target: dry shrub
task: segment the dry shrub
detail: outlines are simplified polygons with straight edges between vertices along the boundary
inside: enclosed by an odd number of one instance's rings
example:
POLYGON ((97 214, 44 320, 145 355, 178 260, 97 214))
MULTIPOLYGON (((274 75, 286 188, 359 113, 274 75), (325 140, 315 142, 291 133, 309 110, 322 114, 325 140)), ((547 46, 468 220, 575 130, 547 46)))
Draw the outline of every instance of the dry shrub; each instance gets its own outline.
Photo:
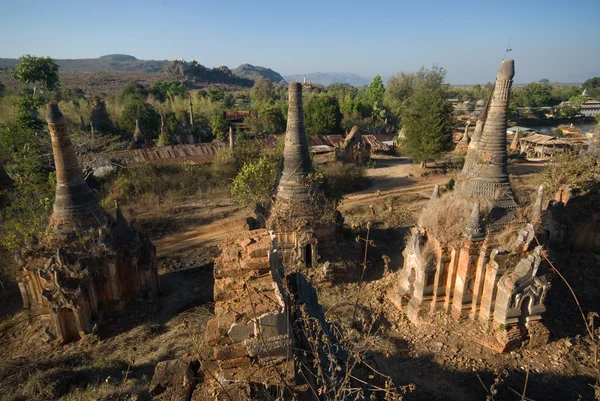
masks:
POLYGON ((421 222, 428 235, 438 241, 443 245, 454 246, 458 246, 463 242, 463 237, 462 233, 476 201, 480 202, 480 213, 484 213, 489 210, 491 206, 489 202, 485 200, 468 198, 456 193, 453 193, 443 196, 429 205, 422 215, 421 222))

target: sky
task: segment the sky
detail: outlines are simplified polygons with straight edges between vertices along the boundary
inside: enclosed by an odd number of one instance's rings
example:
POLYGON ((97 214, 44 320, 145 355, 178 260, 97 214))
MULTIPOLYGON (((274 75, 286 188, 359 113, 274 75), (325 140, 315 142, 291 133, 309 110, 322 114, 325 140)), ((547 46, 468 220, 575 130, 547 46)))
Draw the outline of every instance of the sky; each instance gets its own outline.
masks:
POLYGON ((269 67, 283 75, 316 72, 349 72, 368 77, 414 71, 437 64, 447 69, 447 81, 453 84, 471 84, 492 81, 508 46, 513 50, 505 57, 515 59, 515 83, 527 83, 544 78, 562 82, 580 82, 592 76, 600 76, 600 0, 464 0, 363 1, 333 0, 278 1, 182 0, 108 0, 96 1, 66 0, 0 0, 0 58, 17 58, 24 54, 57 58, 92 58, 115 53, 129 54, 141 59, 194 59, 209 67, 224 65, 234 68, 243 63, 269 67))

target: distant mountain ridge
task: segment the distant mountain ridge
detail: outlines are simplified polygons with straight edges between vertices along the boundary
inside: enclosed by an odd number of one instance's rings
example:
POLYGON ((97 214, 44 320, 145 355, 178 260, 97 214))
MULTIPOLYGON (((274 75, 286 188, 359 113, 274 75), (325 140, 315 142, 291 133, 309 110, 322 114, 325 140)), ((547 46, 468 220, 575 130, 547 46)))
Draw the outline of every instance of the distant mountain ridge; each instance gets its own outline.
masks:
POLYGON ((368 85, 371 81, 371 79, 352 73, 345 72, 341 73, 329 72, 324 73, 322 72, 313 72, 315 73, 284 75, 285 80, 289 82, 296 81, 302 82, 305 77, 307 81, 326 86, 335 83, 343 83, 355 86, 359 86, 368 85))
POLYGON ((249 80, 255 81, 262 77, 268 79, 274 83, 287 82, 280 74, 273 70, 269 68, 259 66, 255 66, 250 64, 243 64, 230 71, 234 74, 242 78, 251 79, 249 80))
MULTIPOLYGON (((149 73, 158 72, 170 62, 166 60, 139 60, 133 56, 122 54, 112 54, 96 58, 84 59, 56 59, 57 63, 64 72, 142 72, 149 73)), ((20 60, 14 59, 0 58, 0 70, 14 69, 18 64, 20 60)))

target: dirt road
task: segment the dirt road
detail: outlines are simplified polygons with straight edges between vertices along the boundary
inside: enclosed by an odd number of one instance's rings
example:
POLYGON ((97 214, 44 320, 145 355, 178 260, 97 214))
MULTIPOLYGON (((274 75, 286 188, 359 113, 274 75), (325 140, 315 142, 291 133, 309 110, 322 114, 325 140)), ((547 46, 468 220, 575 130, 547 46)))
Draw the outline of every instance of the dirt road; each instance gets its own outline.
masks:
MULTIPOLYGON (((342 212, 362 205, 366 206, 375 203, 380 203, 391 197, 408 194, 418 194, 428 198, 435 184, 444 185, 453 177, 452 172, 422 177, 422 173, 432 173, 434 169, 423 169, 404 158, 378 156, 374 159, 377 167, 367 169, 367 175, 372 181, 372 185, 365 190, 347 195, 338 209, 342 212)), ((243 230, 246 216, 245 212, 238 212, 228 217, 198 226, 191 230, 181 233, 177 233, 154 240, 159 257, 175 252, 201 246, 215 244, 231 235, 243 230)), ((537 172, 544 164, 536 163, 522 163, 508 166, 511 174, 525 175, 537 172)))

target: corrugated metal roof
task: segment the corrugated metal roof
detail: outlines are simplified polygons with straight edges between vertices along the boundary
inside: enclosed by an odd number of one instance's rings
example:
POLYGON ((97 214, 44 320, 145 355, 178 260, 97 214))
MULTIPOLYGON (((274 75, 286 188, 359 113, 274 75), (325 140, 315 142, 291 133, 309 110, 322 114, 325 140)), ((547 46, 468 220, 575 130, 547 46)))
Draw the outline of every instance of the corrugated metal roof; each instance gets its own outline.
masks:
MULTIPOLYGON (((134 164, 152 163, 157 164, 179 164, 185 162, 190 162, 194 164, 203 164, 212 162, 219 150, 228 146, 225 142, 213 142, 211 143, 202 143, 173 145, 158 147, 125 150, 118 153, 117 157, 123 158, 125 163, 134 164)), ((332 152, 334 147, 338 146, 344 139, 342 135, 329 135, 327 136, 313 136, 309 138, 309 147, 312 153, 323 153, 332 152)), ((382 142, 394 139, 392 135, 363 135, 364 140, 370 143, 373 151, 389 150, 389 145, 382 142)), ((272 136, 262 139, 251 139, 250 142, 257 142, 264 148, 272 148, 277 147, 278 137, 272 136)))
POLYGON ((554 146, 558 145, 569 146, 576 144, 576 141, 570 140, 563 138, 558 138, 546 135, 538 134, 533 134, 519 139, 519 141, 526 142, 543 145, 554 146))

